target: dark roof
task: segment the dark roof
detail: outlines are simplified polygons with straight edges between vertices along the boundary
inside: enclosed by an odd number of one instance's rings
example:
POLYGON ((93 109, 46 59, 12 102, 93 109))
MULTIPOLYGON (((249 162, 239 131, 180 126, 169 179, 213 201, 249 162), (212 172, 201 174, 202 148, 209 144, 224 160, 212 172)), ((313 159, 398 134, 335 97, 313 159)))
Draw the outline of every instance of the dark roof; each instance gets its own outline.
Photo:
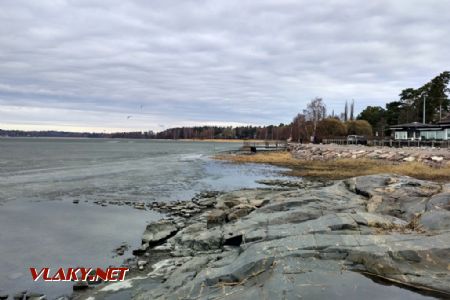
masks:
POLYGON ((411 122, 413 123, 409 123, 394 125, 389 128, 423 128, 434 127, 434 126, 430 124, 426 124, 418 122, 411 122))
POLYGON ((426 124, 418 122, 416 122, 401 124, 390 126, 390 129, 412 129, 421 131, 424 130, 437 130, 446 128, 450 127, 450 116, 444 119, 436 124, 426 124))

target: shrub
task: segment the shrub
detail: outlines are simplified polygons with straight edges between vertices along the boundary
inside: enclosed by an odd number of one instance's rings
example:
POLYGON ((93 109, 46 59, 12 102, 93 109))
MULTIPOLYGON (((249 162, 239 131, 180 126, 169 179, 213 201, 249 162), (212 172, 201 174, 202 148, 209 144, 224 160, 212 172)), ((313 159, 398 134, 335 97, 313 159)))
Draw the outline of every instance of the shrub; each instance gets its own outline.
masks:
POLYGON ((316 134, 319 139, 327 138, 332 137, 342 137, 346 135, 347 131, 345 124, 339 120, 334 118, 328 118, 321 120, 318 124, 316 134))
POLYGON ((348 135, 357 135, 372 136, 372 126, 365 120, 353 120, 355 121, 350 121, 346 122, 347 132, 348 135))

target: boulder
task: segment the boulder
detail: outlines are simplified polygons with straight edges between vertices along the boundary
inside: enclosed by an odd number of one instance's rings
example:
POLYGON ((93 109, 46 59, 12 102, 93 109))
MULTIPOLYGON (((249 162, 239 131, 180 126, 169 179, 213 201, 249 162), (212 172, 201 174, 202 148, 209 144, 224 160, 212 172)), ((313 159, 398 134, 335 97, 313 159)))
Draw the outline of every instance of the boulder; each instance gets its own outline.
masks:
POLYGON ((439 162, 443 161, 444 158, 441 156, 432 156, 431 159, 433 161, 439 162))
POLYGON ((142 240, 143 244, 156 244, 168 238, 179 230, 176 225, 173 221, 167 220, 161 220, 154 223, 147 225, 146 229, 143 235, 142 240))
POLYGON ((212 208, 217 203, 216 198, 214 198, 208 197, 210 198, 193 199, 193 202, 200 206, 205 207, 212 208))
POLYGON ((227 199, 223 199, 222 202, 223 206, 226 208, 231 208, 238 205, 242 203, 242 199, 236 198, 231 198, 227 199))
POLYGON ((143 255, 149 248, 149 244, 147 243, 143 243, 138 249, 134 249, 132 252, 133 255, 138 256, 143 255))
POLYGON ((189 255, 194 254, 197 252, 208 251, 220 249, 223 243, 223 234, 221 229, 217 227, 213 228, 207 228, 207 225, 202 223, 196 223, 187 227, 181 231, 174 237, 169 241, 175 245, 175 255, 180 255, 184 256, 189 253, 189 255))
POLYGON ((241 204, 234 206, 230 211, 227 217, 230 221, 236 220, 245 216, 252 212, 255 208, 255 207, 250 205, 244 204, 241 204))
POLYGON ((218 225, 220 225, 224 224, 227 220, 227 213, 225 210, 219 209, 215 209, 210 211, 207 213, 207 224, 208 228, 218 225))

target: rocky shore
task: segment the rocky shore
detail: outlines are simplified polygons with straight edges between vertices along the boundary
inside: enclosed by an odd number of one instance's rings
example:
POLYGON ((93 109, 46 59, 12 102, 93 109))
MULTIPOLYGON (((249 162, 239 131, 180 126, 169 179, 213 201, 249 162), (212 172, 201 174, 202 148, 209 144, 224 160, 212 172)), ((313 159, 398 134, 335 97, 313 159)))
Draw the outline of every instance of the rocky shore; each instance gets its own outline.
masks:
POLYGON ((403 297, 420 299, 424 295, 446 298, 450 297, 450 185, 418 180, 408 177, 384 174, 359 177, 333 182, 284 181, 268 182, 275 189, 252 189, 223 193, 212 192, 200 194, 190 201, 170 204, 153 204, 153 209, 167 213, 167 218, 148 225, 143 234, 141 247, 134 250, 135 257, 125 262, 132 270, 126 281, 89 288, 75 294, 75 298, 104 299, 132 298, 138 299, 265 299, 358 298, 373 295, 377 298, 391 298, 396 290, 404 291, 403 297), (406 289, 392 289, 374 282, 391 283, 406 289))
POLYGON ((450 149, 442 149, 420 148, 415 147, 407 148, 375 147, 370 147, 359 145, 345 145, 345 146, 333 144, 320 145, 316 144, 291 144, 290 149, 293 156, 298 159, 307 160, 331 160, 339 158, 356 159, 360 159, 362 158, 384 160, 394 162, 411 162, 415 161, 424 163, 433 166, 441 166, 450 163, 450 149))

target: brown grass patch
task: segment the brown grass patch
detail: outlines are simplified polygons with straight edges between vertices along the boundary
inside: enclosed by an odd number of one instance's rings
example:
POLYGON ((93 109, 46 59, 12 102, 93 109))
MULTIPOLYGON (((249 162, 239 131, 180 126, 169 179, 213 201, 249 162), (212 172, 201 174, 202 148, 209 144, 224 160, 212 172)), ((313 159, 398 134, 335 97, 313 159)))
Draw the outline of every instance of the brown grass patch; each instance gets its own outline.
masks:
POLYGON ((392 223, 388 224, 382 223, 376 223, 368 226, 373 227, 375 228, 375 234, 379 234, 400 233, 404 234, 413 233, 424 233, 426 232, 422 227, 420 223, 420 214, 417 214, 412 218, 408 224, 404 225, 400 225, 392 223))
POLYGON ((367 159, 339 159, 324 161, 318 161, 302 160, 293 158, 289 152, 273 152, 263 153, 252 154, 254 155, 243 154, 237 155, 231 154, 219 155, 214 158, 229 161, 236 163, 261 163, 287 167, 292 170, 286 173, 291 176, 312 177, 327 179, 343 179, 358 176, 386 173, 391 173, 409 176, 419 179, 441 181, 450 181, 450 165, 439 168, 431 167, 419 162, 411 162, 395 163, 383 160, 367 159))

